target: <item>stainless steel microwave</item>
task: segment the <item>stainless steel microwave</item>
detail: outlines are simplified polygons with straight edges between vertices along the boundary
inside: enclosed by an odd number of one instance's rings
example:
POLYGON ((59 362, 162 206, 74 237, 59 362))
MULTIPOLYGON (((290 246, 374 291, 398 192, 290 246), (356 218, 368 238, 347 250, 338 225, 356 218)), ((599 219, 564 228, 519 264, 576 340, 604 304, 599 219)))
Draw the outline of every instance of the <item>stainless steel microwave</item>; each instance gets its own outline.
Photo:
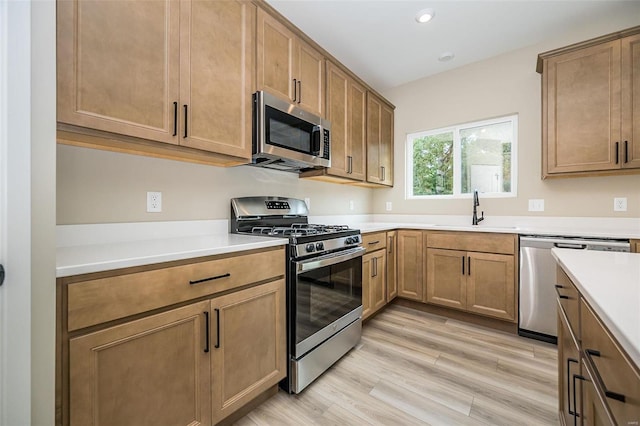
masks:
POLYGON ((330 154, 331 148, 330 123, 326 120, 280 99, 263 91, 258 91, 253 96, 253 142, 252 165, 282 170, 297 172, 304 169, 324 167, 330 167, 330 154))

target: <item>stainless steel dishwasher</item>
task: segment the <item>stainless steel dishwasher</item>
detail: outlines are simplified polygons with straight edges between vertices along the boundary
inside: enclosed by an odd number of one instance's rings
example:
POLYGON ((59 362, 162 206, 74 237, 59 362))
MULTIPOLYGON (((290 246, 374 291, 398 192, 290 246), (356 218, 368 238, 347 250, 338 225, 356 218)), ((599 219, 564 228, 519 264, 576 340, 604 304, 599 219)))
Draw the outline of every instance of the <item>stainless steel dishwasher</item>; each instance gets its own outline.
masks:
POLYGON ((552 236, 520 236, 520 276, 519 299, 519 318, 518 331, 519 335, 549 342, 556 343, 557 337, 556 296, 554 285, 556 284, 556 263, 550 251, 554 247, 581 250, 592 250, 626 252, 630 251, 629 239, 606 239, 552 236))

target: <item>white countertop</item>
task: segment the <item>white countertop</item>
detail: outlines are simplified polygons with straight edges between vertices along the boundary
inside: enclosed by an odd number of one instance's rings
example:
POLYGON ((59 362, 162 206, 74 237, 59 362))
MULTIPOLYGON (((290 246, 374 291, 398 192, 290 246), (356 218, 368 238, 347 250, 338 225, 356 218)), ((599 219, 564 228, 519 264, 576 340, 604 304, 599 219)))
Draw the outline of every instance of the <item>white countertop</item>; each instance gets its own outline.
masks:
POLYGON ((576 250, 552 248, 552 254, 562 268, 572 280, 585 299, 618 342, 638 367, 640 364, 640 254, 576 250))
POLYGON ((114 242, 99 244, 77 245, 57 248, 56 272, 58 277, 63 277, 75 275, 178 260, 250 250, 284 245, 288 243, 288 239, 250 236, 225 233, 210 235, 164 238, 136 241, 114 242))

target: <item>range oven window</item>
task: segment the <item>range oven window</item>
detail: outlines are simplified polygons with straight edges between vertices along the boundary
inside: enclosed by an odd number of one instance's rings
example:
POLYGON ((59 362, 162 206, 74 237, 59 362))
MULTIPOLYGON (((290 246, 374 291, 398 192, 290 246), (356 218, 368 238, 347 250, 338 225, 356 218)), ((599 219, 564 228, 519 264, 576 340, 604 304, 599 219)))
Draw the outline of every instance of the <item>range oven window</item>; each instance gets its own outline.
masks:
POLYGON ((296 290, 296 312, 295 316, 296 332, 296 345, 333 322, 354 310, 362 304, 362 257, 356 258, 335 264, 314 269, 297 275, 296 290))
POLYGON ((269 106, 265 106, 265 118, 266 132, 268 136, 268 143, 277 146, 308 154, 312 152, 312 144, 314 125, 298 118, 280 111, 269 106))

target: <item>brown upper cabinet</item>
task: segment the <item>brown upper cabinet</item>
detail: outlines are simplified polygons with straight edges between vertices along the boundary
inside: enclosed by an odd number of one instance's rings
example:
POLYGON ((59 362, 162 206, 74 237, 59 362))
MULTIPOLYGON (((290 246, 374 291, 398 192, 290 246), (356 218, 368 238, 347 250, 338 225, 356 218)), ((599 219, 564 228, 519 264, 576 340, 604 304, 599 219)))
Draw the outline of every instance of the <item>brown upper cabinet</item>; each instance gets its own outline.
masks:
POLYGON ((374 184, 378 184, 388 186, 393 186, 393 171, 394 125, 393 121, 394 117, 394 108, 377 96, 368 91, 367 99, 367 182, 374 184))
POLYGON ((331 62, 327 60, 327 118, 331 124, 331 167, 303 173, 301 177, 315 177, 322 180, 339 182, 364 181, 366 166, 365 160, 366 150, 366 89, 361 85, 345 71, 331 62))
POLYGON ((259 8, 257 26, 257 83, 258 89, 267 91, 299 106, 318 116, 324 117, 324 108, 325 88, 324 84, 325 68, 324 55, 301 39, 292 31, 275 17, 259 8))
POLYGON ((640 66, 640 26, 617 33, 549 52, 539 54, 537 71, 542 73, 542 168, 542 177, 572 176, 640 172, 640 66))
POLYGON ((250 2, 240 1, 216 2, 182 1, 161 1, 103 2, 76 0, 57 2, 57 26, 58 117, 60 142, 223 165, 249 162, 251 154, 251 96, 254 86, 254 43, 256 7, 250 2))

